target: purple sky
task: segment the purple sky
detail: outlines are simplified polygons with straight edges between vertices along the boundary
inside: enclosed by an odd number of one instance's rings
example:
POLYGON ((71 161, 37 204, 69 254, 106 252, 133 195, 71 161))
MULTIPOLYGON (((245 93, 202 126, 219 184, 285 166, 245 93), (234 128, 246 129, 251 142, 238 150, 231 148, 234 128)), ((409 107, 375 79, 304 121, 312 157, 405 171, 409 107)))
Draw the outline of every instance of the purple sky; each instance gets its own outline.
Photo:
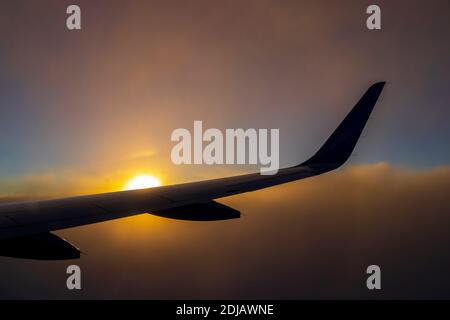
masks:
POLYGON ((406 166, 431 166, 447 164, 450 160, 448 144, 450 43, 449 1, 380 1, 382 12, 382 31, 368 31, 365 26, 367 1, 225 1, 221 2, 201 1, 78 1, 82 9, 82 31, 70 32, 65 29, 65 7, 71 1, 10 1, 0 3, 0 40, 0 93, 2 104, 0 113, 0 176, 19 176, 66 169, 84 170, 115 169, 130 166, 125 157, 145 152, 154 154, 147 164, 157 169, 166 168, 172 144, 169 139, 173 129, 181 127, 191 128, 195 119, 204 120, 205 126, 221 128, 279 128, 281 133, 281 162, 285 165, 299 162, 317 149, 367 87, 375 81, 386 80, 388 85, 352 161, 358 163, 383 161, 406 166))

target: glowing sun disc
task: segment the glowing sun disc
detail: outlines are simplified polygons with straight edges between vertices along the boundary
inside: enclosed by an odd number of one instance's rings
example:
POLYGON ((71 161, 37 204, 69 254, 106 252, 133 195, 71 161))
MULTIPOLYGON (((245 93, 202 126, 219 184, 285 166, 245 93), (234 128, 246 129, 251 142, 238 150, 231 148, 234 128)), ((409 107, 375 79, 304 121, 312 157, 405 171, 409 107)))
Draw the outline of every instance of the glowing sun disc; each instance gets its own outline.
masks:
POLYGON ((132 190, 149 188, 156 187, 161 185, 161 183, 159 179, 153 176, 149 175, 140 175, 133 178, 128 181, 125 187, 125 190, 132 190))

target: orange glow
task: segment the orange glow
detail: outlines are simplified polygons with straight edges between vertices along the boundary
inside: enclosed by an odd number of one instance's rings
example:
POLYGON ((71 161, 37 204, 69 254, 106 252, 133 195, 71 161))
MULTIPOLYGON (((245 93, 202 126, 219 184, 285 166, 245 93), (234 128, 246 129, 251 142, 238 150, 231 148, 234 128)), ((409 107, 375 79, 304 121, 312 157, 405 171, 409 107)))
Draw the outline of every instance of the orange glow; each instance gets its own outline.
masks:
POLYGON ((150 188, 154 187, 161 186, 161 183, 159 179, 151 175, 138 175, 129 180, 124 188, 124 190, 132 190, 150 188))

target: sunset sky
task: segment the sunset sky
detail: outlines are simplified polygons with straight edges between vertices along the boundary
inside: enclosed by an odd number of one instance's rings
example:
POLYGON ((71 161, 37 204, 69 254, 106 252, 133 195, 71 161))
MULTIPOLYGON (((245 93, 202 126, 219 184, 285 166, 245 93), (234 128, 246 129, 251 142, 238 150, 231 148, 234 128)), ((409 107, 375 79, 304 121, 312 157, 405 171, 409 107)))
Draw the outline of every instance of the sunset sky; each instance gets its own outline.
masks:
POLYGON ((450 2, 445 0, 423 1, 375 1, 382 9, 382 31, 369 31, 365 25, 367 7, 374 1, 284 1, 253 0, 217 1, 20 0, 0 1, 0 199, 51 197, 122 190, 130 179, 142 173, 157 177, 164 185, 258 171, 256 166, 174 166, 170 159, 172 130, 179 128, 192 129, 194 120, 202 120, 206 128, 280 128, 280 162, 282 167, 299 163, 313 154, 372 83, 387 80, 387 85, 346 168, 324 176, 221 200, 242 212, 241 220, 203 223, 173 221, 147 215, 57 232, 86 253, 79 262, 86 276, 84 291, 76 293, 65 290, 65 262, 37 262, 0 258, 0 297, 106 298, 252 298, 373 297, 365 288, 365 266, 379 263, 386 272, 385 297, 450 297, 450 280, 436 275, 450 267, 450 197, 450 124, 450 2), (77 3, 82 9, 82 31, 66 30, 66 6, 77 3), (116 286, 107 290, 104 285, 116 281, 116 286))

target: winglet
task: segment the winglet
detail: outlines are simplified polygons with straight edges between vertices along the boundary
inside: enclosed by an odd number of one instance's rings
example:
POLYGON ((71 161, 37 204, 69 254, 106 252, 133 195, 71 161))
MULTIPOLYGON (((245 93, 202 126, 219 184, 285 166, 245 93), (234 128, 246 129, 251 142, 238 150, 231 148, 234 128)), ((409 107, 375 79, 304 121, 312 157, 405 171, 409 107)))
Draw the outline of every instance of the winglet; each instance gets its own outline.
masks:
POLYGON ((324 144, 317 152, 317 153, 305 162, 298 166, 309 166, 320 171, 328 171, 340 167, 350 156, 360 136, 371 113, 383 89, 385 82, 379 82, 372 85, 366 92, 324 144))

